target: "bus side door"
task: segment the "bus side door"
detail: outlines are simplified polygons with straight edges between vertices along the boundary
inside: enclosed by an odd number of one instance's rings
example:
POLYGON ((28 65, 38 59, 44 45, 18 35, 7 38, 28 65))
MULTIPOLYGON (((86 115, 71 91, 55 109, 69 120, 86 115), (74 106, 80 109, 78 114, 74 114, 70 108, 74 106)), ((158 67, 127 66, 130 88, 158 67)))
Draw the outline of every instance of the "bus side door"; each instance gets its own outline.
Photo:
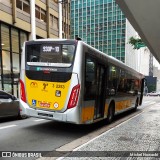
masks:
POLYGON ((104 112, 105 100, 105 75, 106 77, 105 71, 105 67, 103 65, 99 64, 97 64, 97 73, 96 78, 97 84, 96 89, 97 87, 96 94, 95 108, 94 113, 94 119, 96 119, 100 118, 104 116, 104 112))

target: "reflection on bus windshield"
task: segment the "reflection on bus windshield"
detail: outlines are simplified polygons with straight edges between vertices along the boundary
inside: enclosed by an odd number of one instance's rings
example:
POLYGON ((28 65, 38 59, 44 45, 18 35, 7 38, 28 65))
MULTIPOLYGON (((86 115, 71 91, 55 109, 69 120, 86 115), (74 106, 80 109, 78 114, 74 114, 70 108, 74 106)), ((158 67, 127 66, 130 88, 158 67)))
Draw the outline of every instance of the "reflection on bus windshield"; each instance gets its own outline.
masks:
POLYGON ((73 45, 63 45, 43 44, 35 44, 33 45, 28 45, 27 48, 27 62, 33 62, 50 63, 63 63, 72 64, 73 62, 74 54, 75 50, 75 46, 73 45))

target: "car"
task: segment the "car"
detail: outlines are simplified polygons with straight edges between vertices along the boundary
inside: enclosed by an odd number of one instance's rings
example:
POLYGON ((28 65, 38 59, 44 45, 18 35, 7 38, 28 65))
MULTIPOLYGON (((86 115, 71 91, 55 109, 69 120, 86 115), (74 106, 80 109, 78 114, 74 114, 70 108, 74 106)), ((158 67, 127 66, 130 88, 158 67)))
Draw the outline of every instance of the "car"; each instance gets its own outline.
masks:
POLYGON ((22 119, 27 118, 27 117, 20 115, 20 112, 19 101, 15 96, 8 93, 4 91, 0 90, 0 118, 11 117, 17 117, 18 119, 22 119))
POLYGON ((160 96, 160 92, 153 91, 149 93, 147 93, 147 96, 160 96))

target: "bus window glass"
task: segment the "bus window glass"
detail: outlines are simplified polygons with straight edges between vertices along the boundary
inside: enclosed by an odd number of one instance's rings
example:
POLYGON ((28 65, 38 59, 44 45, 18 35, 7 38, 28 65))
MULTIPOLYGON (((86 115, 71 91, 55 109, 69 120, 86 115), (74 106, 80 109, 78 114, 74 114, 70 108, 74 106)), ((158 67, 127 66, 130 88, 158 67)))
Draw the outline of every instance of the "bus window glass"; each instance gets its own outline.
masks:
POLYGON ((125 71, 121 69, 120 72, 119 76, 120 74, 120 81, 118 87, 118 92, 123 93, 125 92, 125 84, 126 76, 125 71))
POLYGON ((85 96, 84 94, 85 99, 95 99, 96 91, 96 65, 94 61, 88 58, 86 59, 86 63, 85 78, 85 96))
POLYGON ((131 94, 131 95, 139 93, 138 92, 138 87, 139 89, 138 85, 139 83, 137 82, 140 82, 136 79, 129 73, 122 70, 121 71, 120 78, 120 82, 118 88, 118 90, 120 93, 131 94))
POLYGON ((26 46, 27 54, 27 64, 30 65, 49 66, 66 67, 70 67, 73 62, 74 55, 75 49, 75 45, 70 45, 52 44, 31 44, 33 45, 28 45, 26 46))
POLYGON ((125 86, 124 88, 126 89, 124 90, 125 92, 130 94, 134 94, 134 82, 135 84, 134 80, 135 81, 132 76, 133 75, 131 75, 128 73, 126 73, 125 86))
POLYGON ((107 94, 110 95, 114 95, 118 92, 117 91, 119 80, 119 69, 116 67, 112 65, 110 66, 109 67, 109 73, 108 84, 107 89, 108 87, 107 92, 107 94))

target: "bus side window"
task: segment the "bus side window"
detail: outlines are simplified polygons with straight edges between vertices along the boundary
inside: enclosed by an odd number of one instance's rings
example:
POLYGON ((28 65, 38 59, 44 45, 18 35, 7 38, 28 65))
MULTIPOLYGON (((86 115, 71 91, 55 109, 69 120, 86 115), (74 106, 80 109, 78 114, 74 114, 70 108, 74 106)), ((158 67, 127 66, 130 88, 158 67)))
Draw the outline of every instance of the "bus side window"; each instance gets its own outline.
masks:
POLYGON ((117 93, 119 78, 119 71, 117 67, 112 65, 110 66, 109 67, 109 76, 107 88, 107 95, 116 95, 117 93))
POLYGON ((75 46, 71 45, 63 45, 62 52, 62 62, 65 63, 72 63, 74 54, 75 46))
POLYGON ((85 73, 85 90, 84 99, 94 99, 96 94, 96 65, 94 61, 88 58, 87 57, 86 62, 85 67, 86 65, 85 73))
POLYGON ((126 76, 125 71, 121 69, 120 68, 119 78, 118 91, 121 95, 123 92, 124 94, 125 90, 126 76))

